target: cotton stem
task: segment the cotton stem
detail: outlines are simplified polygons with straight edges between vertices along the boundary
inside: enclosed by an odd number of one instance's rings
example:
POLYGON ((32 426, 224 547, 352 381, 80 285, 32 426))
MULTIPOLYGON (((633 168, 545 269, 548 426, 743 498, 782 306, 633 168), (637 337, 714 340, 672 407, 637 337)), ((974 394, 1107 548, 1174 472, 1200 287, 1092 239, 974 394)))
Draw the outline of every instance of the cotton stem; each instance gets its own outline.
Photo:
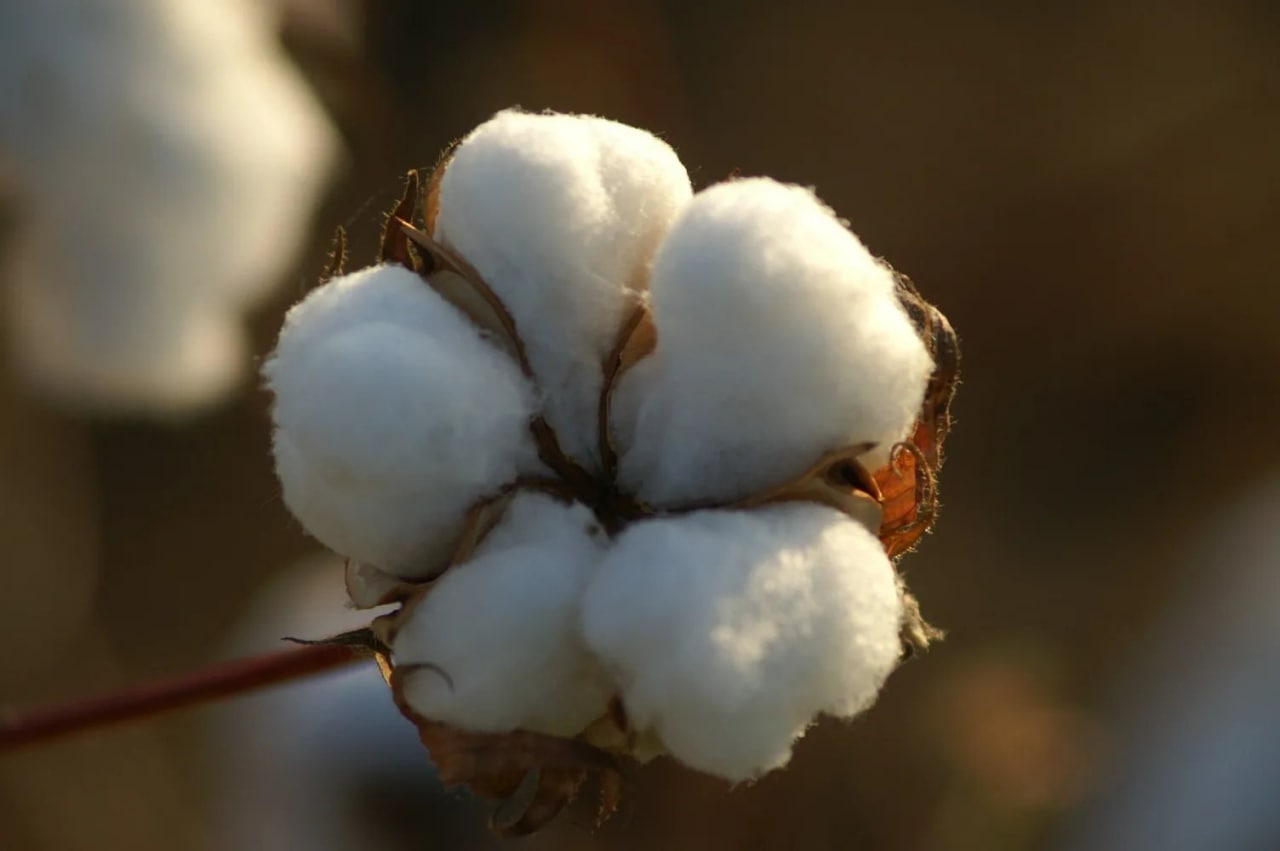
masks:
POLYGON ((137 720, 197 704, 242 694, 322 673, 371 658, 367 648, 347 643, 302 644, 286 650, 216 665, 176 677, 143 683, 114 692, 62 705, 43 707, 25 712, 0 714, 0 753, 47 742, 69 735, 127 721, 137 720))

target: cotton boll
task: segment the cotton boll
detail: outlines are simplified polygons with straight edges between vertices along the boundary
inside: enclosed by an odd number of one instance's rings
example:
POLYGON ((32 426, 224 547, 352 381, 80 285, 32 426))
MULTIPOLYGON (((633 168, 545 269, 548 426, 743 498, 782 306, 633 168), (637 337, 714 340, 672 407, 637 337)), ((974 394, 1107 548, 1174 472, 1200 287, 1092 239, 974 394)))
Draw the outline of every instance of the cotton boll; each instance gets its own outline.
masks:
POLYGON ((511 358, 481 336, 463 315, 437 295, 416 273, 394 265, 365 269, 324 285, 289 312, 276 351, 262 370, 275 397, 275 458, 286 505, 312 535, 339 553, 409 579, 430 576, 450 554, 468 507, 524 473, 535 471, 537 462, 527 426, 533 413, 533 393, 511 358))
POLYGON ((511 312, 527 349, 529 360, 545 398, 545 415, 567 453, 587 466, 598 467, 596 411, 602 382, 602 363, 612 348, 627 310, 644 284, 650 258, 664 231, 691 194, 688 176, 672 149, 649 133, 601 118, 503 111, 473 132, 457 147, 441 181, 435 237, 454 248, 474 266, 511 312))
POLYGON ((0 3, 0 168, 9 178, 16 228, 3 273, 10 287, 8 318, 19 360, 37 386, 69 401, 120 412, 178 414, 215 401, 238 383, 248 359, 239 316, 277 283, 308 232, 311 210, 337 157, 337 135, 278 43, 275 21, 255 0, 179 4, 164 0, 44 0, 38 3, 0 3), (187 330, 199 337, 191 343, 176 341, 187 330), (45 338, 46 328, 59 329, 53 341, 45 338))
POLYGON ((893 277, 809 190, 762 179, 727 182, 700 193, 677 219, 654 261, 651 277, 652 308, 658 331, 657 351, 623 377, 615 394, 613 410, 620 453, 620 480, 642 498, 660 504, 690 500, 740 498, 797 475, 827 451, 868 441, 879 445, 866 461, 871 469, 887 461, 890 446, 905 436, 917 415, 932 366, 927 350, 895 297, 893 277))
POLYGON ((518 494, 501 523, 488 535, 472 559, 448 571, 408 612, 392 643, 396 665, 431 665, 413 672, 404 682, 404 695, 411 707, 426 717, 480 732, 506 732, 517 728, 571 737, 605 714, 613 687, 595 660, 586 651, 579 631, 578 614, 582 592, 603 553, 603 534, 590 511, 581 505, 566 506, 543 494, 518 494))
POLYGON ((742 512, 710 511, 634 524, 619 537, 588 588, 582 608, 586 642, 618 678, 628 719, 639 729, 651 728, 675 757, 691 767, 737 781, 751 778, 787 763, 793 742, 820 712, 849 717, 868 707, 899 657, 902 605, 895 574, 877 539, 861 525, 826 507, 796 504, 742 512))

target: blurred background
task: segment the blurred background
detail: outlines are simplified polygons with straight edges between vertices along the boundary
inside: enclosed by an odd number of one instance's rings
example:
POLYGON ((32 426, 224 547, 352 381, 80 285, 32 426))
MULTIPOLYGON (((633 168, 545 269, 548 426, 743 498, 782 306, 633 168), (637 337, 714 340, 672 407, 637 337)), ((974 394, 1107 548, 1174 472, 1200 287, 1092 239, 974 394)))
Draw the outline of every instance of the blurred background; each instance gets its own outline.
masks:
MULTIPOLYGON (((803 740, 789 769, 738 789, 661 762, 632 773, 619 817, 595 832, 586 806, 522 846, 579 849, 1280 849, 1280 389, 1276 237, 1280 212, 1280 7, 1268 2, 1117 0, 1068 4, 565 0, 436 3, 426 0, 0 1, 0 257, 8 354, 0 380, 0 708, 63 700, 345 626, 339 563, 307 539, 280 503, 269 453, 268 400, 252 376, 289 306, 322 272, 338 225, 348 227, 356 266, 372 258, 382 215, 400 193, 400 177, 503 106, 597 113, 659 132, 676 147, 700 187, 737 171, 814 185, 876 252, 910 275, 960 331, 964 361, 937 531, 904 563, 913 589, 948 641, 895 673, 874 710, 850 725, 823 723, 803 740)), ((360 672, 0 758, 0 848, 20 850, 488 848, 482 807, 433 783, 427 758, 370 671, 360 672)))

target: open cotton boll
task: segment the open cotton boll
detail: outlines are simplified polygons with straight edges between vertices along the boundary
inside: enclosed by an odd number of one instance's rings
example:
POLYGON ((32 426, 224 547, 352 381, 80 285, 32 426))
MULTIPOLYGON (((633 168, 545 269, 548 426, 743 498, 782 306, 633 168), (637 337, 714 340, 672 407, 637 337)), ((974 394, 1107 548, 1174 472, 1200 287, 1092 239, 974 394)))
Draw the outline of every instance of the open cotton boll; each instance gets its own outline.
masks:
POLYGON ((176 415, 216 400, 239 382, 249 358, 238 325, 241 313, 277 285, 309 230, 310 214, 339 152, 336 132, 277 42, 276 22, 256 0, 177 4, 166 0, 46 0, 0 4, 0 169, 11 183, 15 257, 0 274, 9 279, 11 337, 35 385, 79 402, 132 412, 176 415), (27 323, 39 321, 62 329, 53 342, 27 323), (203 335, 188 345, 173 342, 177 328, 203 335), (138 311, 110 306, 113 295, 138 311), (49 317, 55 309, 70 313, 64 320, 49 317), (211 333, 214 315, 224 327, 211 333))
POLYGON ((472 559, 449 570, 406 614, 393 642, 393 656, 400 671, 415 664, 434 666, 414 670, 403 682, 403 695, 411 707, 425 717, 479 732, 503 732, 519 729, 571 737, 605 714, 613 686, 597 662, 587 652, 580 635, 578 615, 582 592, 603 553, 604 535, 591 512, 580 504, 565 505, 543 494, 523 493, 516 496, 499 525, 485 539, 472 559))
POLYGON ((598 468, 597 409, 602 380, 602 363, 612 348, 625 315, 644 279, 653 250, 675 215, 692 194, 687 174, 671 147, 647 132, 596 117, 503 111, 477 129, 456 148, 440 183, 435 237, 456 250, 472 264, 510 311, 526 346, 528 357, 544 396, 544 413, 566 452, 583 464, 598 468))
POLYGON ((479 334, 467 318, 433 291, 417 274, 395 264, 366 269, 320 286, 288 313, 276 350, 262 370, 274 395, 275 459, 286 505, 312 535, 338 553, 406 578, 423 578, 435 571, 451 551, 468 507, 524 473, 535 471, 537 462, 527 426, 533 414, 533 393, 511 358, 479 334))
POLYGON ((651 276, 651 305, 658 332, 657 350, 620 380, 613 409, 620 452, 619 479, 642 498, 660 504, 687 499, 737 499, 799 474, 825 452, 866 441, 879 444, 867 461, 872 469, 887 460, 890 447, 905 436, 918 413, 932 366, 927 350, 895 296, 893 277, 809 190, 762 178, 724 183, 698 194, 676 221, 655 258, 651 276))
POLYGON ((710 511, 634 524, 618 537, 584 596, 583 621, 587 644, 617 676, 628 718, 638 729, 652 728, 674 756, 691 767, 740 782, 786 764, 794 741, 820 712, 848 717, 868 707, 899 658, 902 605, 895 572, 874 534, 842 514, 822 506, 789 504, 746 512, 710 511))

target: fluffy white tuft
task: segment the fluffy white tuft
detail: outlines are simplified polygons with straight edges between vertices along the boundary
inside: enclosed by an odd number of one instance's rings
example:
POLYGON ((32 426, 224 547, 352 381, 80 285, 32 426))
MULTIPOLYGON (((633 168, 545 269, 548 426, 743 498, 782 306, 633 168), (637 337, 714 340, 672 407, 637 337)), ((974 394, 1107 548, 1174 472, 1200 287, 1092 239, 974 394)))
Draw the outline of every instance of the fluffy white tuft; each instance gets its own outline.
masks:
POLYGON ((819 712, 849 717, 868 707, 899 658, 902 605, 895 573, 878 540, 861 525, 828 508, 811 505, 788 505, 748 512, 711 511, 635 524, 620 536, 586 592, 583 620, 587 643, 618 678, 629 719, 639 728, 652 728, 675 757, 694 768, 739 782, 787 763, 792 744, 819 712))
POLYGON ((533 411, 533 393, 511 358, 481 336, 467 318, 437 295, 417 274, 396 265, 365 269, 319 287, 288 313, 276 350, 262 370, 275 397, 275 458, 286 504, 311 534, 336 552, 407 578, 429 576, 450 552, 468 506, 536 466, 536 455, 527 431, 533 411))
POLYGON ((886 461, 891 445, 904 437, 917 415, 932 365, 926 349, 896 298, 892 276, 810 191, 761 178, 723 183, 698 194, 677 220, 655 258, 651 278, 652 309, 658 330, 657 351, 624 376, 615 395, 614 418, 620 449, 620 480, 650 502, 739 498, 798 474, 825 452, 864 441, 879 444, 868 460, 872 468, 886 461))
POLYGON ((545 415, 567 453, 588 466, 598 467, 596 416, 604 360, 611 349, 628 306, 644 286, 650 258, 667 227, 692 194, 688 176, 671 147, 647 132, 596 117, 503 111, 477 129, 457 147, 442 179, 435 236, 461 253, 476 268, 513 314, 544 397, 545 415))
POLYGON ((175 414, 212 403, 237 384, 248 365, 240 315, 278 283, 307 234, 311 211, 337 157, 338 135, 278 44, 277 24, 257 0, 190 3, 165 0, 45 0, 0 4, 0 170, 8 180, 16 228, 2 269, 8 287, 6 319, 18 362, 37 387, 67 402, 109 411, 175 414))
POLYGON ((518 494, 500 524, 486 538, 472 560, 447 572, 411 610, 394 640, 393 653, 397 665, 428 664, 440 669, 420 668, 405 679, 404 694, 409 704, 424 716, 481 732, 504 732, 518 728, 572 737, 605 713, 613 687, 599 665, 586 650, 580 634, 578 612, 583 591, 603 552, 604 536, 591 512, 581 505, 566 506, 543 494, 518 494))

